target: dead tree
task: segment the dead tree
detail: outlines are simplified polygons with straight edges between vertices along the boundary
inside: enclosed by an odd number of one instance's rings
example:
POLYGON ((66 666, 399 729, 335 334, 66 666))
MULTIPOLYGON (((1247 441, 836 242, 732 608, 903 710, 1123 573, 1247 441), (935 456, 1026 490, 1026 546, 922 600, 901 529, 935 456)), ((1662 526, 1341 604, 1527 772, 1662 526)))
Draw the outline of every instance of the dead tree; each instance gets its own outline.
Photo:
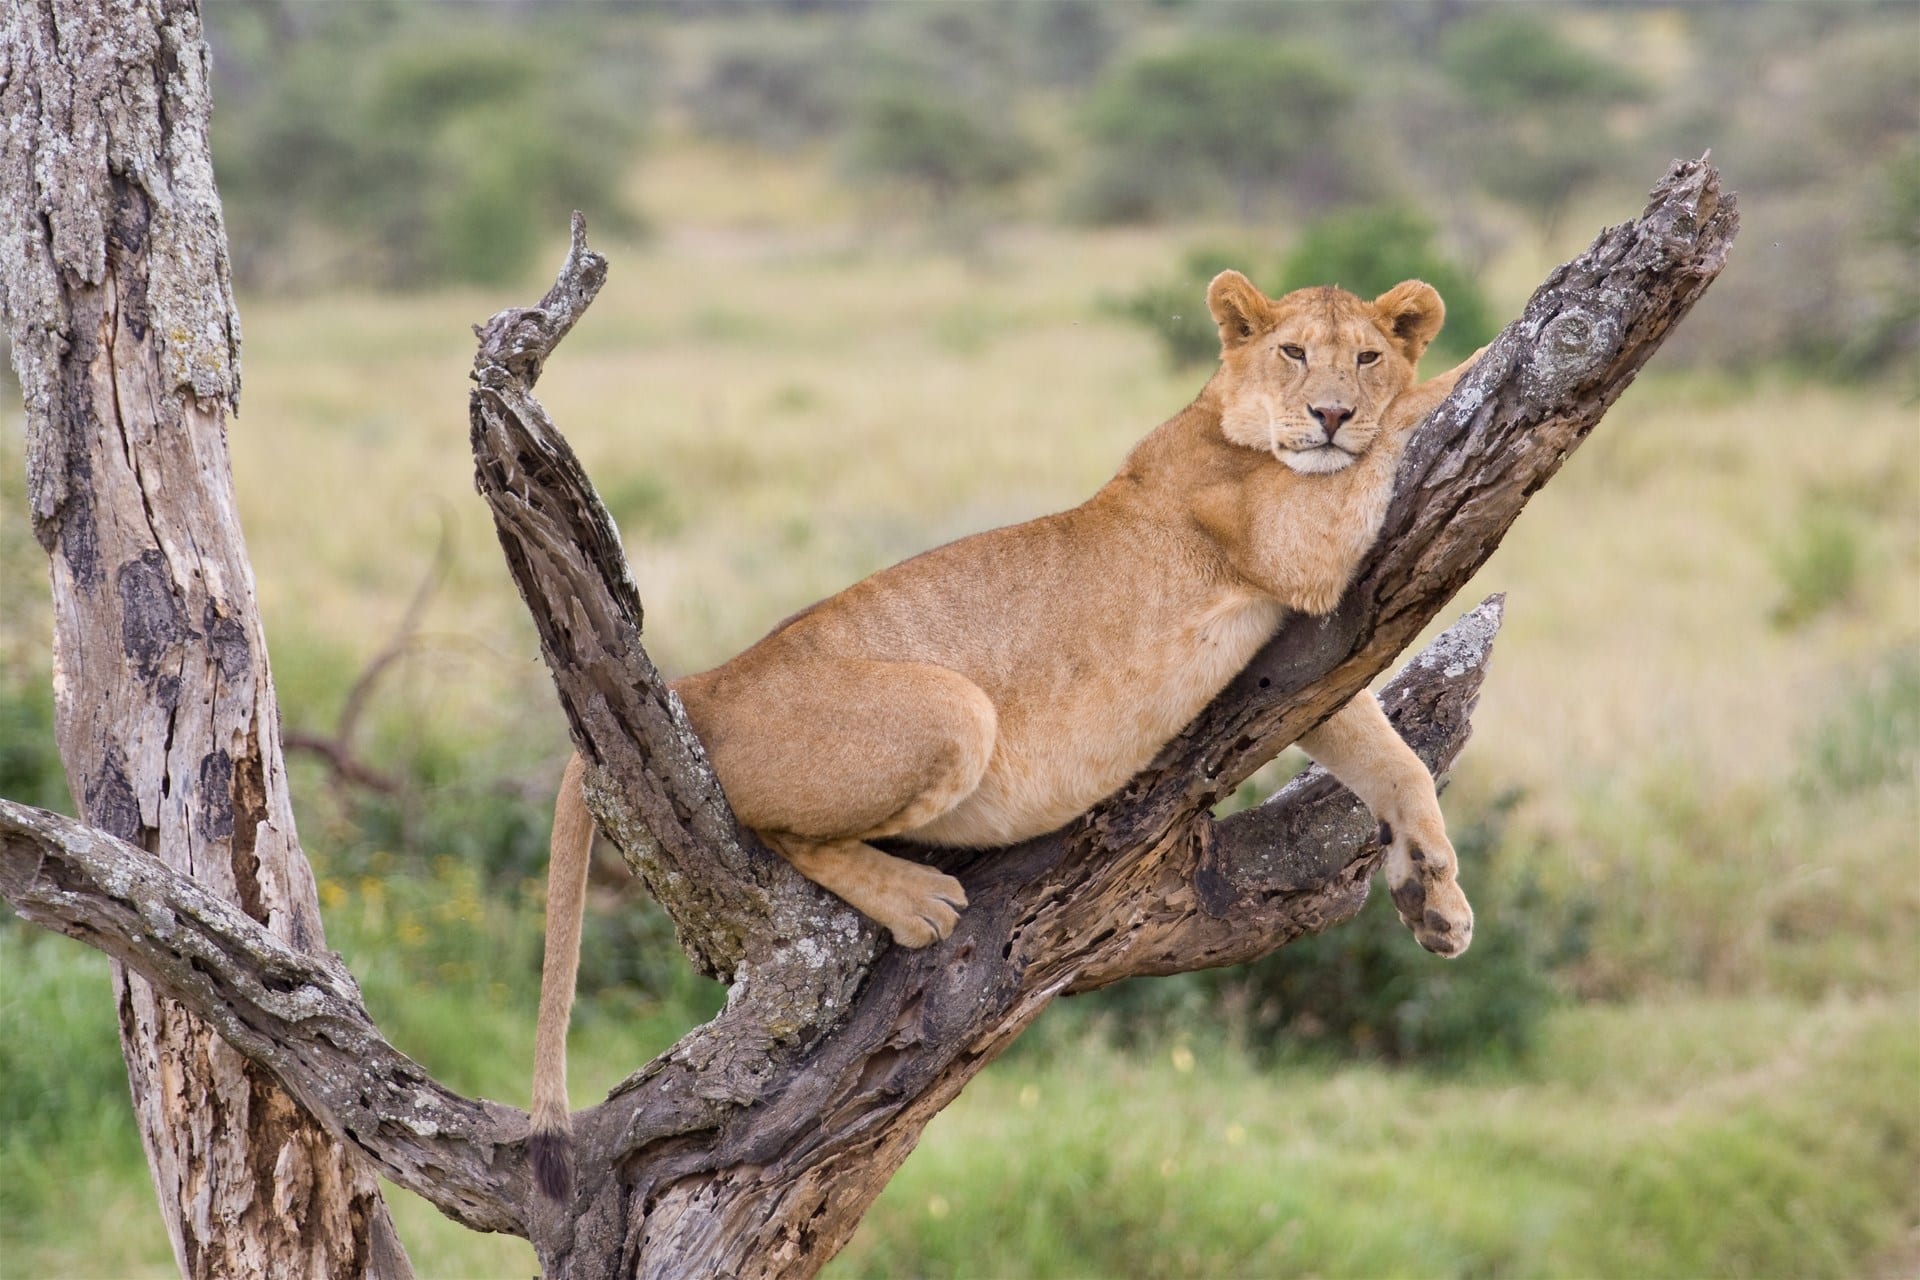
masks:
MULTIPOLYGON (((90 823, 236 906, 286 946, 326 954, 313 878, 297 843, 253 581, 236 517, 224 431, 239 390, 238 335, 222 220, 207 148, 207 54, 192 0, 118 6, 8 0, 0 52, 0 265, 6 321, 25 400, 30 519, 50 558, 54 602, 57 734, 71 789, 90 823)), ((288 1096, 268 1069, 238 1053, 204 1021, 119 963, 113 979, 135 1110, 177 1262, 186 1276, 409 1274, 371 1169, 288 1096)))
MULTIPOLYGON (((837 1250, 933 1116, 1059 994, 1256 958, 1357 912, 1381 854, 1359 803, 1315 769, 1257 809, 1215 821, 1210 806, 1372 678, 1441 610, 1719 271, 1739 220, 1705 161, 1675 165, 1638 221, 1610 230, 1553 275, 1412 443, 1380 541, 1332 616, 1290 619, 1240 677, 1134 781, 1067 829, 1011 849, 943 857, 972 900, 952 938, 922 953, 883 946, 876 930, 743 834, 640 641, 641 605, 606 511, 530 388, 605 276, 579 225, 558 283, 538 307, 501 313, 482 330, 471 409, 477 475, 589 770, 595 815, 668 911, 694 964, 731 985, 726 1008, 575 1119, 581 1170, 571 1203, 554 1206, 531 1195, 520 1110, 453 1094, 385 1042, 339 959, 325 952, 291 825, 264 657, 224 465, 222 417, 237 388, 223 246, 204 148, 204 59, 190 7, 171 3, 157 28, 134 16, 64 47, 44 4, 16 6, 0 101, 6 113, 7 315, 29 407, 35 524, 54 561, 62 748, 85 824, 0 800, 0 890, 22 915, 101 949, 185 1008, 180 1052, 209 1082, 150 1121, 164 1202, 188 1161, 242 1208, 207 1234, 177 1200, 167 1208, 190 1273, 351 1274, 385 1265, 384 1212, 347 1148, 470 1227, 529 1236, 550 1276, 811 1275, 837 1250), (359 1253, 295 1256, 285 1237, 319 1218, 359 1253), (62 117, 102 124, 56 145, 62 117), (37 144, 58 158, 45 172, 20 167, 37 144)), ((1436 771, 1460 750, 1501 608, 1490 600, 1420 653, 1384 695, 1397 724, 1436 771)), ((148 1022, 123 998, 134 1053, 151 1054, 148 1022)))

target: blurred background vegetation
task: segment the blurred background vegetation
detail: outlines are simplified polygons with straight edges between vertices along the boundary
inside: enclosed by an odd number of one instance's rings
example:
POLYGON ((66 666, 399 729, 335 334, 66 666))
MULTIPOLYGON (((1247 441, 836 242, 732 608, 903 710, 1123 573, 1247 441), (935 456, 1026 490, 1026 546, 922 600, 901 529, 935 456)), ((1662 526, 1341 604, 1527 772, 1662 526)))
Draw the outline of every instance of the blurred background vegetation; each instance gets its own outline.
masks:
MULTIPOLYGON (((566 737, 468 475, 463 411, 472 322, 540 290, 581 207, 614 275, 542 388, 621 524, 648 609, 649 645, 671 674, 719 662, 793 609, 937 541, 1074 503, 1107 477, 1131 442, 1190 398, 1214 353, 1203 283, 1230 264, 1275 291, 1328 281, 1371 294, 1417 274, 1450 305, 1434 368, 1483 343, 1600 225, 1631 217, 1670 159, 1713 149, 1746 223, 1725 276, 1464 595, 1510 591, 1509 624, 1447 806, 1482 923, 1473 952, 1450 965, 1423 954, 1379 902, 1352 925, 1247 968, 1136 984, 1062 1003, 934 1126, 833 1271, 836 1275, 1920 1275, 1920 175, 1920 11, 1911 4, 1268 4, 1167 0, 323 5, 214 3, 215 157, 243 299, 247 399, 231 443, 292 754, 302 837, 319 874, 328 927, 392 1039, 457 1088, 524 1103, 538 972, 546 816, 566 737)), ((7 919, 0 944, 0 1269, 10 1275, 166 1275, 171 1267, 125 1101, 104 960, 7 919)), ((572 1085, 584 1105, 718 1004, 721 992, 689 974, 665 923, 610 858, 595 878, 572 1085)), ((24 521, 17 388, 9 382, 0 498, 0 795, 70 808, 52 741, 44 564, 24 521)), ((527 1275, 524 1245, 462 1232, 395 1194, 422 1275, 527 1275)), ((1298 764, 1283 758, 1232 801, 1255 802, 1298 764)))

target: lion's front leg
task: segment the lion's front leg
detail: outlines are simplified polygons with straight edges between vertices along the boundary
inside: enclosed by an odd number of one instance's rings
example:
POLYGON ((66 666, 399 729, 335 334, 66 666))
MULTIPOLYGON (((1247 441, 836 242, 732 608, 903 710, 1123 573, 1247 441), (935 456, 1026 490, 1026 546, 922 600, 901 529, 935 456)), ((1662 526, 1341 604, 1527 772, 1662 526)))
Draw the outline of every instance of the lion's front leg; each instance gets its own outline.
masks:
POLYGON ((1472 938, 1474 913, 1458 881, 1458 858, 1447 836, 1432 777, 1417 756, 1393 728, 1372 693, 1363 691, 1317 728, 1303 737, 1299 745, 1365 802, 1381 826, 1381 841, 1388 846, 1385 867, 1390 893, 1398 913, 1424 948, 1444 956, 1455 957, 1466 950, 1472 938))

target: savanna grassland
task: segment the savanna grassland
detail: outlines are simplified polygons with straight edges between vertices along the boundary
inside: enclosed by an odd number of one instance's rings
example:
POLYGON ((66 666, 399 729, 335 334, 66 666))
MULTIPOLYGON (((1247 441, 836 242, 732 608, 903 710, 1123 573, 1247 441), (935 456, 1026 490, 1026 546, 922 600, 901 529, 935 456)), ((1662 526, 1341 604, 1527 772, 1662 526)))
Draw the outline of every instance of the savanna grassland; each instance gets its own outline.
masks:
MULTIPOLYGON (((1509 607, 1470 743, 1444 799, 1480 914, 1475 949, 1451 964, 1429 957, 1379 913, 1296 950, 1367 989, 1365 1018, 1295 1000, 1302 977, 1162 980, 1066 1002, 940 1117, 829 1274, 844 1276, 1915 1276, 1920 1270, 1920 436, 1910 376, 1817 376, 1774 360, 1740 369, 1661 355, 1519 523, 1454 611, 1503 590, 1509 607)), ((1193 244, 1250 237, 1229 222, 1092 228, 1013 216, 954 245, 847 192, 817 143, 778 158, 668 122, 629 185, 658 225, 593 231, 614 264, 608 285, 539 386, 623 529, 655 658, 675 675, 724 659, 794 609, 930 544, 1078 502, 1109 475, 1132 442, 1191 398, 1206 370, 1174 367, 1121 303, 1169 276, 1193 244)), ((525 1104, 538 973, 545 806, 567 745, 533 640, 471 484, 464 415, 471 323, 544 287, 536 267, 507 284, 244 293, 244 396, 230 444, 287 729, 331 737, 368 662, 390 652, 346 747, 397 787, 389 796, 342 783, 312 754, 293 756, 296 803, 330 931, 388 1036, 453 1088, 525 1104)), ((8 920, 0 937, 0 1274, 158 1276, 173 1272, 126 1102, 104 960, 8 920)), ((585 1106, 714 1007, 722 993, 685 972, 665 927, 611 863, 595 884, 570 1081, 585 1106)), ((1 488, 0 763, 23 799, 65 805, 44 778, 47 601, 21 510, 17 393, 9 388, 1 488)), ((1638 205, 1601 192, 1502 242, 1476 270, 1500 323, 1550 265, 1638 205)), ((524 1242, 466 1233, 397 1190, 393 1207, 422 1276, 518 1276, 535 1267, 524 1242)), ((1758 207, 1722 283, 1734 302, 1766 295, 1771 225, 1758 207)))

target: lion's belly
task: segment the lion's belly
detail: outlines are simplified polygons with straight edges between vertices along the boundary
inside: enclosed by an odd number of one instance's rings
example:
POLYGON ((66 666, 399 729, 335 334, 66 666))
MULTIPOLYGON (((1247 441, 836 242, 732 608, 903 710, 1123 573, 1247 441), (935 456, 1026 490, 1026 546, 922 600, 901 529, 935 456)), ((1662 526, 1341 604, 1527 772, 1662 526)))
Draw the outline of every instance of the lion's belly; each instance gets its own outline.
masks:
POLYGON ((1241 670, 1272 633, 1283 610, 1266 597, 1238 594, 1225 598, 1193 621, 1146 629, 1133 653, 1103 652, 1038 673, 1013 696, 996 697, 1001 713, 999 733, 986 775, 975 792, 953 809, 905 837, 932 844, 981 848, 1012 843, 1058 828, 1112 793, 1147 764, 1241 670))

